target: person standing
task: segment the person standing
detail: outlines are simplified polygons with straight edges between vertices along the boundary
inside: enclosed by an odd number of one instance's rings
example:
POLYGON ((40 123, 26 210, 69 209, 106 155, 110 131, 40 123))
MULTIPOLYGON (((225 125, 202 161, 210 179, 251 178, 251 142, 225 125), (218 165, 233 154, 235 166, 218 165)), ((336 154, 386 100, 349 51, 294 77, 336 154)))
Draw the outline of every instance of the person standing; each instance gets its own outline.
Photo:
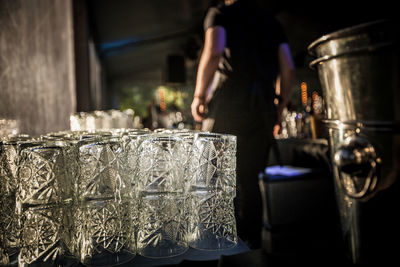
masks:
POLYGON ((203 131, 232 134, 237 136, 237 196, 235 200, 235 215, 237 224, 238 236, 253 249, 258 249, 261 245, 262 211, 261 196, 258 185, 258 174, 266 167, 269 150, 274 137, 273 132, 279 122, 283 108, 289 103, 295 72, 294 66, 287 38, 279 22, 269 13, 254 1, 246 0, 225 0, 225 5, 211 7, 208 11, 204 21, 205 38, 197 72, 196 83, 191 109, 194 120, 201 123, 203 131), (280 91, 278 105, 273 104, 276 90, 280 91))

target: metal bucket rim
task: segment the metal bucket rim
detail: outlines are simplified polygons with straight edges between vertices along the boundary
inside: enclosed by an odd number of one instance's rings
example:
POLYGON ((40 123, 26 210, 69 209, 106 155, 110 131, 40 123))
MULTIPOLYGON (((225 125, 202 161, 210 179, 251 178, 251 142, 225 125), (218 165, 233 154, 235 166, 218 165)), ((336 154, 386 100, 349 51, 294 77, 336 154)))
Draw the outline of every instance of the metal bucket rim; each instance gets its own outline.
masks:
POLYGON ((310 55, 315 56, 316 56, 315 49, 321 44, 331 40, 343 38, 354 35, 355 34, 361 33, 366 29, 373 27, 380 24, 390 23, 391 21, 387 19, 380 19, 382 20, 377 20, 360 24, 342 29, 337 31, 332 32, 328 34, 324 35, 313 42, 309 45, 307 49, 310 55))
POLYGON ((340 57, 350 55, 364 53, 370 53, 383 48, 397 44, 393 41, 394 42, 388 42, 379 44, 372 46, 368 46, 350 51, 343 52, 335 55, 327 55, 317 58, 309 63, 309 67, 314 70, 315 65, 320 64, 326 61, 340 57))

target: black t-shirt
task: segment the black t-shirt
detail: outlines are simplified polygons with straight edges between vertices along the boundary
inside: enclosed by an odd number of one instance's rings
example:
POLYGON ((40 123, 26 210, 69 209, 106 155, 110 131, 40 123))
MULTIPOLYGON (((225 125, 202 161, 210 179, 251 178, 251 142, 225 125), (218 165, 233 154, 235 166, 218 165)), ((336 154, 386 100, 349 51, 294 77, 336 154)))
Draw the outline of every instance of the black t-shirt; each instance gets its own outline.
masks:
POLYGON ((249 4, 245 1, 238 1, 231 5, 210 8, 204 20, 204 30, 214 26, 221 26, 225 29, 226 35, 226 48, 223 56, 223 60, 218 69, 223 74, 229 79, 240 81, 258 81, 273 86, 279 71, 278 58, 278 48, 281 43, 287 42, 287 38, 279 22, 270 14, 249 4))

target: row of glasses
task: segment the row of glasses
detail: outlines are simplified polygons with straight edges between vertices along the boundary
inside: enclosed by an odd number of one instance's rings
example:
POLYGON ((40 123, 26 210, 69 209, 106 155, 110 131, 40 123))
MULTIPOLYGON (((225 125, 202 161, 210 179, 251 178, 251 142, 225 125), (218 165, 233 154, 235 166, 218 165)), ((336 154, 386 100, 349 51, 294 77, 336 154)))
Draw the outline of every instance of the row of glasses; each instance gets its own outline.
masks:
POLYGON ((2 165, 13 161, 13 189, 2 189, 2 201, 11 202, 1 207, 1 214, 17 214, 9 220, 15 229, 14 242, 4 242, 6 233, 12 233, 3 224, 0 229, 0 252, 11 254, 12 248, 18 250, 19 263, 23 265, 62 258, 76 259, 88 266, 114 265, 131 260, 137 253, 146 257, 172 257, 183 253, 190 247, 201 249, 224 249, 235 245, 237 241, 235 221, 233 213, 233 199, 235 195, 235 165, 236 137, 228 135, 207 133, 188 130, 169 130, 161 129, 153 132, 146 129, 115 129, 108 131, 70 131, 51 133, 41 136, 40 140, 27 139, 3 141, 1 146, 2 180, 10 180, 10 171, 2 165), (13 153, 4 153, 10 143, 14 144, 13 153))
POLYGON ((97 110, 89 112, 80 112, 71 114, 70 119, 70 129, 73 131, 80 131, 85 130, 90 131, 104 129, 119 129, 123 128, 126 129, 137 128, 138 121, 134 116, 134 111, 131 109, 122 110, 111 109, 109 110, 97 110))
POLYGON ((69 222, 65 224, 70 231, 66 244, 72 255, 80 260, 84 264, 90 266, 106 266, 126 262, 132 259, 136 254, 130 210, 132 202, 130 198, 131 185, 129 168, 127 158, 126 139, 121 137, 129 132, 116 130, 112 131, 83 132, 77 136, 79 140, 76 144, 74 153, 79 170, 76 178, 73 202, 74 209, 69 209, 67 217, 69 222))
POLYGON ((182 130, 162 130, 157 134, 152 135, 141 144, 138 168, 139 184, 138 188, 141 192, 141 205, 139 218, 143 220, 139 225, 147 225, 148 229, 139 229, 138 246, 139 253, 146 256, 155 257, 170 255, 176 255, 185 251, 185 245, 198 249, 210 250, 227 249, 237 244, 237 237, 233 201, 236 194, 236 137, 231 135, 210 133, 182 130), (153 215, 165 213, 161 220, 153 215), (168 243, 171 239, 174 246, 168 243))

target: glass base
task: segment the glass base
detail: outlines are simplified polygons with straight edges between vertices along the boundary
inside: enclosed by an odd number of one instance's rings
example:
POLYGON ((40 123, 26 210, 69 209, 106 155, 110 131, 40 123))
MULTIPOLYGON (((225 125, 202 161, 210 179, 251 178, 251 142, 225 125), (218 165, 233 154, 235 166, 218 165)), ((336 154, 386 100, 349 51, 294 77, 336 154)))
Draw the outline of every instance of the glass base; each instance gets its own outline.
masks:
POLYGON ((139 248, 138 254, 139 254, 144 257, 151 258, 165 258, 172 257, 180 255, 184 253, 188 250, 188 246, 173 244, 169 242, 165 242, 165 243, 159 246, 147 246, 140 249, 139 248))
POLYGON ((82 265, 89 266, 96 266, 96 267, 100 266, 105 267, 110 266, 114 266, 126 263, 132 260, 135 256, 135 254, 127 252, 112 253, 108 253, 104 252, 93 256, 94 257, 86 258, 82 261, 82 265))
POLYGON ((214 235, 210 233, 204 233, 202 237, 203 238, 197 238, 189 241, 189 246, 195 249, 204 250, 211 250, 209 251, 218 250, 223 250, 232 248, 237 245, 237 240, 230 240, 226 238, 218 238, 214 235))

